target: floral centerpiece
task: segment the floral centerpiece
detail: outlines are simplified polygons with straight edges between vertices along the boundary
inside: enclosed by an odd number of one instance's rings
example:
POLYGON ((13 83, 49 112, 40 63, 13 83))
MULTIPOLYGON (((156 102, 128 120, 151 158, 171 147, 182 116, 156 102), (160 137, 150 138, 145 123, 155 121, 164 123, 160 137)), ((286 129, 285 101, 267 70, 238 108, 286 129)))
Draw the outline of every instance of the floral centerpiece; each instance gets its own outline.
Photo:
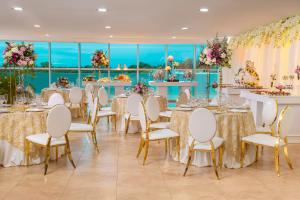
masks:
POLYGON ((148 94, 149 89, 147 85, 145 83, 139 82, 132 88, 132 90, 133 92, 141 95, 145 95, 148 94))
POLYGON ((191 81, 193 77, 193 73, 192 70, 186 70, 184 73, 183 78, 188 81, 191 81))
POLYGON ((297 79, 300 80, 300 66, 298 64, 295 70, 296 76, 297 74, 297 79))
POLYGON ((159 69, 155 71, 153 75, 153 79, 157 81, 163 81, 165 76, 164 71, 161 69, 159 69))
POLYGON ((131 80, 129 76, 125 74, 119 74, 118 76, 114 77, 114 80, 124 82, 130 82, 131 80))
MULTIPOLYGON (((92 65, 94 69, 94 71, 95 73, 95 69, 103 67, 107 67, 109 66, 109 62, 108 57, 107 59, 105 52, 104 54, 103 50, 96 50, 93 55, 91 62, 92 65)), ((98 73, 99 71, 98 78, 100 78, 100 70, 99 69, 98 73)))
POLYGON ((176 79, 176 74, 175 70, 179 65, 179 63, 177 62, 175 62, 174 57, 171 55, 170 54, 167 58, 168 64, 165 69, 165 70, 167 74, 167 81, 172 82, 177 82, 180 80, 176 79))
POLYGON ((69 83, 69 79, 65 77, 59 77, 57 80, 56 85, 57 87, 68 88, 70 87, 69 83))
MULTIPOLYGON (((207 41, 207 46, 202 52, 199 59, 201 65, 207 66, 209 67, 218 66, 219 68, 219 103, 221 103, 222 93, 222 68, 225 67, 230 68, 231 66, 231 61, 232 51, 228 46, 227 38, 225 36, 221 41, 216 35, 215 40, 214 38, 212 42, 207 41)), ((209 94, 206 95, 209 96, 209 94)))
POLYGON ((35 61, 37 57, 34 51, 33 46, 32 44, 23 44, 25 43, 19 44, 7 42, 6 43, 6 47, 3 52, 4 68, 10 67, 11 72, 9 76, 10 76, 9 98, 9 103, 13 103, 14 96, 18 93, 26 95, 25 93, 24 78, 24 74, 30 74, 34 73, 28 69, 32 69, 35 65, 35 61), (18 72, 18 78, 17 80, 16 76, 18 72), (18 70, 15 69, 18 68, 18 70), (14 81, 11 80, 13 79, 14 81))

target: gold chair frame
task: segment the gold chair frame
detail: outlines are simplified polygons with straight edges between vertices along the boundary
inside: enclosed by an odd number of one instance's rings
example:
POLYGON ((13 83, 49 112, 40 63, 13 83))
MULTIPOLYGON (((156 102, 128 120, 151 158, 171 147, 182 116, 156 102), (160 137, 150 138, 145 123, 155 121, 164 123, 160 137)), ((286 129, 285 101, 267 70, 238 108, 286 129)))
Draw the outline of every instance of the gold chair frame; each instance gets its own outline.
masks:
MULTIPOLYGON (((172 139, 170 138, 164 138, 160 139, 150 140, 149 133, 150 135, 150 124, 147 117, 146 112, 147 112, 145 106, 143 102, 142 103, 141 101, 144 112, 146 123, 146 129, 145 133, 146 135, 146 139, 144 139, 143 135, 144 131, 142 129, 141 134, 141 136, 140 143, 137 155, 136 154, 136 158, 138 158, 140 154, 143 149, 144 148, 145 148, 145 152, 144 157, 143 164, 144 166, 148 155, 149 145, 150 141, 159 141, 164 140, 166 145, 165 146, 165 151, 167 154, 167 144, 169 139, 172 139)), ((178 160, 180 160, 180 136, 176 137, 171 138, 173 139, 176 139, 176 146, 177 150, 178 160)))
MULTIPOLYGON (((284 151, 285 159, 290 169, 293 169, 293 167, 290 159, 288 155, 288 149, 287 144, 288 146, 288 141, 287 136, 283 137, 285 138, 281 138, 280 127, 281 126, 281 122, 286 113, 288 106, 285 106, 281 112, 278 119, 277 126, 277 135, 273 137, 276 137, 276 145, 273 147, 271 148, 274 148, 274 166, 278 177, 279 176, 280 176, 279 156, 280 150, 280 140, 284 139, 283 140, 284 144, 285 145, 282 145, 284 151)), ((258 159, 258 154, 257 154, 259 146, 265 147, 270 147, 270 146, 253 143, 254 142, 241 141, 241 161, 240 159, 241 168, 243 167, 245 154, 247 144, 251 144, 256 146, 256 162, 258 159)))

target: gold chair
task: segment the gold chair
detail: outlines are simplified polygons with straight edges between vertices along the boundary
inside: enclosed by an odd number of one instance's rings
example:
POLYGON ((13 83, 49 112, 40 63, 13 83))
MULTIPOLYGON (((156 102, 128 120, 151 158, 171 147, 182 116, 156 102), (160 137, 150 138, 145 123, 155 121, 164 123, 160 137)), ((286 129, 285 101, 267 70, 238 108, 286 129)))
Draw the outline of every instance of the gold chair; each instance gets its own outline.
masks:
POLYGON ((293 169, 292 164, 288 155, 288 149, 287 145, 288 145, 287 137, 280 134, 282 133, 281 128, 284 117, 288 108, 288 106, 286 106, 280 113, 279 118, 277 124, 277 134, 274 136, 267 134, 256 134, 248 136, 242 138, 241 143, 241 167, 243 167, 244 156, 245 154, 246 144, 250 144, 254 145, 258 148, 259 146, 263 146, 270 147, 274 149, 274 159, 275 169, 277 173, 278 176, 280 176, 279 157, 279 152, 281 147, 283 147, 285 158, 290 169, 293 169))
POLYGON ((47 133, 36 134, 27 136, 25 140, 25 150, 26 164, 29 165, 30 151, 30 143, 39 146, 46 148, 45 165, 44 170, 44 174, 46 176, 50 157, 50 148, 55 147, 56 149, 56 158, 58 157, 57 152, 59 146, 64 146, 69 159, 74 168, 76 167, 72 158, 69 141, 67 133, 71 123, 71 114, 68 108, 64 105, 57 105, 49 111, 47 118, 47 133))
POLYGON ((167 141, 170 139, 175 139, 176 141, 176 145, 177 149, 178 159, 180 159, 180 138, 179 134, 169 129, 161 129, 153 131, 150 131, 150 126, 146 113, 145 107, 143 103, 144 102, 140 102, 138 109, 138 115, 141 125, 142 129, 140 143, 137 155, 136 157, 138 158, 143 148, 145 148, 145 152, 143 164, 144 165, 146 161, 148 155, 149 143, 152 141, 159 141, 163 140, 167 141))

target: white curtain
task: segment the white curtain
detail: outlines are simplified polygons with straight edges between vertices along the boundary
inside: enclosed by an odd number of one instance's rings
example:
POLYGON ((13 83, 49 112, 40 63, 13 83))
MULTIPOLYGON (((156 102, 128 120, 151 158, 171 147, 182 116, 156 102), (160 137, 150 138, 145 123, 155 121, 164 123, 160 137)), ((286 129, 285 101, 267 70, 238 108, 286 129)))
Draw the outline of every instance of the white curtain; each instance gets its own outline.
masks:
MULTIPOLYGON (((298 40, 285 47, 276 48, 271 45, 265 45, 260 47, 238 48, 233 50, 232 63, 232 69, 224 73, 224 78, 226 83, 233 83, 233 79, 234 75, 240 67, 245 67, 246 60, 254 61, 254 64, 258 73, 260 77, 260 84, 263 86, 268 87, 270 82, 270 75, 273 73, 277 74, 277 83, 283 83, 282 77, 285 75, 296 75, 294 71, 297 65, 300 65, 300 40, 298 40)), ((300 87, 300 81, 295 81, 296 87, 300 87)))

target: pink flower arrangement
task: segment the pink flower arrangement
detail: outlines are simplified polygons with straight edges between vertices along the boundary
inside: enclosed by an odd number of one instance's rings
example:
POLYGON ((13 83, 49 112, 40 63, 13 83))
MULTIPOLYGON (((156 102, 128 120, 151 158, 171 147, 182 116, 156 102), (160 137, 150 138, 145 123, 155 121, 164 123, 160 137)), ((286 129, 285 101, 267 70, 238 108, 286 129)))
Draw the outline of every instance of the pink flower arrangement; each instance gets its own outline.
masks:
POLYGON ((37 57, 35 53, 34 52, 32 44, 17 44, 6 42, 7 45, 4 51, 3 52, 4 65, 7 66, 26 67, 34 67, 35 61, 37 57))
POLYGON ((106 56, 104 52, 101 50, 96 50, 94 54, 93 53, 92 62, 91 60, 92 65, 94 68, 98 68, 102 66, 107 67, 108 67, 109 63, 109 61, 106 56))
POLYGON ((216 89, 217 87, 218 89, 218 84, 219 83, 215 82, 212 84, 212 88, 216 89))
POLYGON ((281 91, 286 88, 285 87, 285 86, 281 84, 280 84, 276 86, 276 90, 277 88, 280 92, 281 91))
POLYGON ((298 64, 295 70, 296 75, 297 73, 297 78, 299 81, 300 77, 300 66, 298 64))
POLYGON ((231 64, 230 64, 232 52, 228 47, 227 39, 225 36, 224 38, 221 42, 217 36, 212 42, 208 42, 207 45, 207 46, 202 52, 199 59, 200 63, 200 64, 208 66, 214 66, 214 65, 222 67, 231 67, 231 64))
POLYGON ((174 61, 174 57, 171 55, 170 54, 167 58, 168 62, 173 62, 174 61))
POLYGON ((139 82, 133 87, 132 91, 138 94, 143 95, 147 94, 149 90, 148 86, 145 84, 141 82, 139 82))

